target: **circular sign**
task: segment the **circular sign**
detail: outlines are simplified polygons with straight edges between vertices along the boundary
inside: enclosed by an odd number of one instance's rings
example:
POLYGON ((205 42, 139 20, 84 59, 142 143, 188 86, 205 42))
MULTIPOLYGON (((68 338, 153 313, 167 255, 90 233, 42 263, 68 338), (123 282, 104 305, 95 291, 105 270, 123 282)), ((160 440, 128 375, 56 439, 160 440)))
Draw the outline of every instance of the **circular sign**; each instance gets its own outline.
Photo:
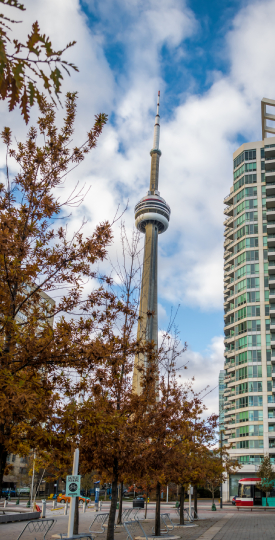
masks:
POLYGON ((70 492, 76 492, 78 488, 78 485, 75 483, 71 483, 70 485, 69 483, 69 488, 70 492))

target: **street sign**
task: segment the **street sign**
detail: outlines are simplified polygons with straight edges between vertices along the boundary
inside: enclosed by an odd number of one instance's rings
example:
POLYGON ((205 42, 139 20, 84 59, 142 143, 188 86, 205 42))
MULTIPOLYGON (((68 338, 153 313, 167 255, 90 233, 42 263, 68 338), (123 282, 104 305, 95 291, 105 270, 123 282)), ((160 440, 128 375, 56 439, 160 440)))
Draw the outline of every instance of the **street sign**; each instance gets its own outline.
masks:
POLYGON ((81 475, 71 475, 66 477, 66 496, 75 497, 81 496, 80 495, 80 489, 81 475))

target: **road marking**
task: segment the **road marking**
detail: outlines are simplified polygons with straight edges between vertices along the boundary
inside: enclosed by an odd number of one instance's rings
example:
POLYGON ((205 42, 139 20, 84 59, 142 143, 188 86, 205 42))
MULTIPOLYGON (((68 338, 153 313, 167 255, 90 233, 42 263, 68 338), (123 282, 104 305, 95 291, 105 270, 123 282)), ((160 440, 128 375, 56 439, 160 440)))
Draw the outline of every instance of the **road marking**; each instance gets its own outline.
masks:
POLYGON ((212 526, 200 536, 196 539, 199 540, 212 540, 215 536, 229 520, 232 516, 233 515, 228 516, 228 517, 220 519, 217 523, 212 526))

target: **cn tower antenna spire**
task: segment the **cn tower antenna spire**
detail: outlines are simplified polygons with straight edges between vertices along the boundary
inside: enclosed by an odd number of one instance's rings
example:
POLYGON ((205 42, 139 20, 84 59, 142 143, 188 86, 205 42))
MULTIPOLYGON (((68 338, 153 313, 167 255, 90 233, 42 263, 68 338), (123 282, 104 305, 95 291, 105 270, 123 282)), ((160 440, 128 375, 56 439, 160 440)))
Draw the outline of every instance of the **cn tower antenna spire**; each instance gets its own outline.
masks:
POLYGON ((154 132, 153 149, 155 149, 159 150, 160 131, 160 118, 159 113, 160 95, 160 91, 158 91, 157 107, 157 111, 155 119, 154 132))

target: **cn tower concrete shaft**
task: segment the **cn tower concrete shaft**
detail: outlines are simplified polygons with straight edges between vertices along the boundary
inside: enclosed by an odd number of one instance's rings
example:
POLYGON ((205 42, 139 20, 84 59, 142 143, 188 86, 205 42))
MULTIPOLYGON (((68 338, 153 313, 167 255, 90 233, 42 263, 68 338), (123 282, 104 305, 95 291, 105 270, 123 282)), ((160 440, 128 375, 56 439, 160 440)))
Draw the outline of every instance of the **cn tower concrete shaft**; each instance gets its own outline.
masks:
MULTIPOLYGON (((158 235, 166 231, 169 225, 170 213, 170 208, 162 197, 161 199, 158 189, 159 177, 159 164, 161 153, 159 149, 159 137, 160 133, 159 114, 159 92, 158 96, 157 113, 155 121, 153 148, 151 151, 151 165, 150 188, 146 196, 141 199, 135 208, 135 223, 137 228, 145 234, 144 253, 139 313, 138 330, 138 338, 147 343, 154 342, 156 348, 158 345, 158 314, 157 310, 158 302, 158 235)), ((147 360, 145 354, 138 354, 135 359, 133 379, 133 391, 139 395, 142 393, 142 370, 147 368, 147 360)))
MULTIPOLYGON (((153 340, 156 346, 158 345, 158 317, 157 306, 158 300, 157 289, 158 267, 158 228, 153 222, 147 222, 145 230, 145 235, 144 254, 142 278, 140 297, 139 317, 138 326, 138 337, 147 342, 151 342, 153 340)), ((133 392, 140 394, 142 390, 141 385, 141 373, 138 369, 139 366, 146 368, 146 359, 144 355, 140 355, 135 357, 135 362, 133 380, 133 392)))

